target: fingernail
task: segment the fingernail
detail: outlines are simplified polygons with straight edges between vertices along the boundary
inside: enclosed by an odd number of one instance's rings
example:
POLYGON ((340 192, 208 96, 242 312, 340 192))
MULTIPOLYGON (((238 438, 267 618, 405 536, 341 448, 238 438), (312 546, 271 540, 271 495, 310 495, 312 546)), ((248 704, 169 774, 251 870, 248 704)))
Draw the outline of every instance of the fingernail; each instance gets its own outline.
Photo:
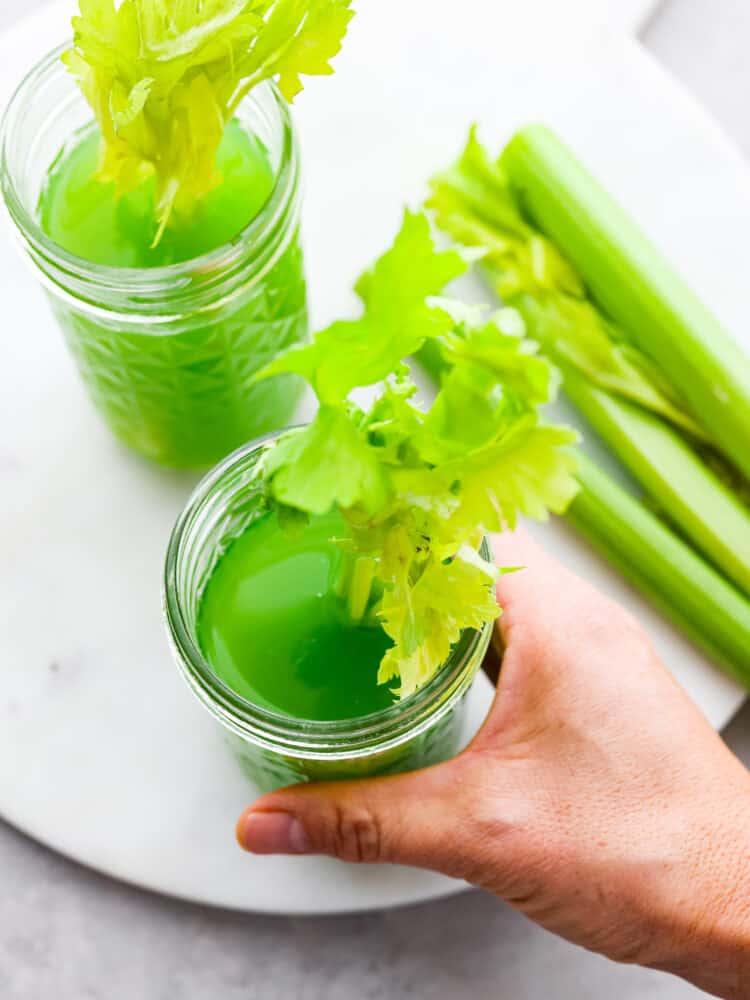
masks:
POLYGON ((302 855, 308 853, 310 849, 307 834, 301 822, 292 814, 285 812, 248 812, 241 817, 237 826, 237 838, 240 845, 244 850, 260 855, 275 854, 302 855))

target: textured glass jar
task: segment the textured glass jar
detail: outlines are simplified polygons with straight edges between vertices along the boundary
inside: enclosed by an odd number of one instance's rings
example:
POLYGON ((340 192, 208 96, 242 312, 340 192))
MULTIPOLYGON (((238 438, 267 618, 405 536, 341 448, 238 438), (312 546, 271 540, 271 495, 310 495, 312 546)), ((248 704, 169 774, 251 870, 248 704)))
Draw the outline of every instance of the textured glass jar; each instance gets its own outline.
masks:
MULTIPOLYGON (((339 722, 315 722, 296 719, 261 708, 236 693, 218 677, 200 651, 196 628, 203 592, 220 557, 263 511, 258 462, 275 435, 236 451, 201 482, 175 526, 167 554, 165 574, 165 611, 167 626, 177 663, 196 696, 224 730, 233 751, 246 775, 263 791, 299 782, 380 775, 416 769, 447 759, 458 751, 465 715, 465 697, 486 652, 491 628, 465 632, 449 659, 430 682, 412 696, 383 711, 339 722)), ((485 543, 483 555, 490 557, 485 543)))
POLYGON ((2 126, 0 173, 5 203, 21 245, 48 294, 53 309, 93 401, 116 435, 130 447, 159 462, 172 466, 207 467, 244 442, 288 423, 302 389, 297 379, 287 376, 254 386, 248 384, 253 373, 283 349, 306 338, 308 330, 302 254, 299 243, 300 186, 298 149, 287 104, 272 84, 258 86, 241 105, 237 117, 241 127, 259 138, 267 149, 274 176, 273 192, 259 214, 229 243, 201 257, 176 265, 141 269, 98 266, 68 253, 45 234, 38 220, 39 199, 51 165, 67 143, 91 122, 91 113, 78 88, 60 61, 61 49, 49 54, 25 79, 10 102, 2 126))

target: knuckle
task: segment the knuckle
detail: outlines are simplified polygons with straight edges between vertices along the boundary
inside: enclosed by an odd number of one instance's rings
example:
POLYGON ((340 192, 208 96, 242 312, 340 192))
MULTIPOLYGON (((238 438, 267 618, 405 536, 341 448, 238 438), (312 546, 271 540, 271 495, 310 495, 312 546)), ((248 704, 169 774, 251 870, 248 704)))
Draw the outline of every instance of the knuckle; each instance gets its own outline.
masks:
POLYGON ((329 830, 329 835, 331 852, 335 857, 350 863, 371 863, 379 861, 382 855, 382 833, 379 820, 371 810, 364 805, 354 807, 336 807, 329 830))

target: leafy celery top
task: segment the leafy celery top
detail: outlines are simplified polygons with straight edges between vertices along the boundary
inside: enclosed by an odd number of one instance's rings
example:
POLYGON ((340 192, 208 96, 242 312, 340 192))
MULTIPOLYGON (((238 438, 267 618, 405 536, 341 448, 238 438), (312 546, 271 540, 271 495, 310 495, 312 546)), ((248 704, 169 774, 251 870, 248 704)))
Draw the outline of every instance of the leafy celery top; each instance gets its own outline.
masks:
POLYGON ((577 372, 598 387, 637 404, 668 421, 702 444, 708 439, 701 425, 689 415, 681 398, 653 362, 634 345, 622 329, 606 318, 589 299, 582 279, 554 244, 524 218, 502 164, 493 160, 478 140, 474 127, 456 164, 432 178, 428 207, 434 211, 438 226, 463 246, 482 249, 481 266, 499 297, 520 311, 528 332, 563 373, 577 372))
POLYGON ((330 62, 340 48, 352 15, 350 0, 121 0, 79 0, 80 16, 73 19, 74 45, 63 57, 92 108, 103 138, 98 177, 104 182, 114 182, 121 193, 132 190, 150 176, 156 179, 158 242, 174 211, 185 211, 220 182, 214 160, 225 128, 250 90, 264 80, 276 78, 282 94, 290 102, 302 88, 301 76, 331 74, 330 62))
POLYGON ((379 682, 398 681, 397 693, 403 698, 422 686, 445 660, 464 629, 478 629, 499 615, 493 584, 498 571, 478 554, 483 535, 514 527, 520 515, 544 520, 549 511, 562 513, 577 491, 572 429, 544 424, 538 410, 557 390, 553 370, 523 335, 523 325, 516 310, 506 309, 492 315, 440 296, 444 286, 468 267, 459 251, 437 251, 425 215, 407 213, 394 244, 356 284, 364 308, 360 319, 336 322, 316 335, 311 344, 289 350, 256 375, 257 380, 286 372, 303 376, 317 395, 320 407, 311 425, 285 433, 263 458, 263 475, 268 502, 289 530, 302 529, 307 518, 339 507, 347 523, 352 554, 348 598, 352 616, 375 615, 394 643, 381 662, 379 682), (425 412, 414 403, 417 390, 405 361, 429 340, 438 340, 450 368, 431 407, 425 412), (349 398, 355 387, 382 386, 370 409, 362 409, 349 398))

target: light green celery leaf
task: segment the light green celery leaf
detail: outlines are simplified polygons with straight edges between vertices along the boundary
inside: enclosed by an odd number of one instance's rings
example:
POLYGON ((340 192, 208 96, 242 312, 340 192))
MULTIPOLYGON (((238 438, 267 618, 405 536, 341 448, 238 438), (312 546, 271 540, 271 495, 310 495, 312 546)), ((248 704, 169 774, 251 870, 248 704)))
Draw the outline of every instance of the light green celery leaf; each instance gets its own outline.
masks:
POLYGON ((534 342, 515 335, 504 333, 496 322, 491 321, 477 328, 458 327, 454 332, 443 339, 442 348, 446 362, 452 366, 461 367, 467 365, 486 371, 493 379, 501 384, 505 393, 512 393, 529 409, 549 402, 554 398, 559 380, 555 371, 545 359, 537 356, 538 346, 534 342))
POLYGON ((366 314, 385 327, 403 330, 411 323, 429 326, 436 314, 441 315, 443 311, 432 306, 427 300, 437 295, 453 280, 467 272, 467 263, 457 250, 437 251, 426 214, 407 211, 404 214, 402 225, 393 245, 378 259, 373 268, 365 272, 356 283, 356 290, 365 305, 366 314))
POLYGON ((500 611, 495 598, 493 584, 496 575, 492 567, 465 560, 460 554, 447 562, 430 560, 415 583, 411 584, 407 574, 402 571, 385 590, 381 601, 380 616, 385 631, 394 640, 394 645, 386 654, 381 664, 379 680, 382 684, 399 676, 398 696, 402 699, 414 692, 433 676, 437 668, 446 661, 452 648, 465 629, 480 629, 499 615, 500 611))
MULTIPOLYGON (((502 307, 492 310, 486 304, 476 305, 441 296, 430 298, 430 303, 440 307, 451 316, 459 333, 463 330, 479 331, 486 326, 491 326, 497 329, 503 336, 515 338, 519 340, 525 336, 526 328, 523 318, 518 310, 512 307, 502 307)), ((481 261, 483 254, 477 254, 477 261, 481 261)))
MULTIPOLYGON (((536 345, 516 335, 503 333, 497 321, 487 321, 475 313, 440 341, 444 358, 450 367, 442 380, 441 387, 415 439, 416 446, 425 461, 435 466, 458 459, 467 459, 476 451, 496 443, 524 414, 535 413, 538 407, 550 401, 557 387, 557 374, 548 361, 535 355, 536 345), (479 320, 480 325, 472 326, 471 320, 479 320)), ((498 317, 509 326, 507 313, 498 317)))
POLYGON ((439 293, 448 282, 466 271, 466 264, 457 251, 437 251, 426 216, 406 211, 400 232, 393 245, 357 284, 365 312, 359 320, 336 322, 316 335, 310 345, 290 349, 256 374, 255 381, 283 373, 298 373, 311 384, 321 403, 336 404, 345 399, 354 388, 371 385, 383 380, 399 366, 404 358, 416 352, 426 339, 444 336, 454 325, 450 315, 437 305, 431 305, 428 300, 439 293))
POLYGON ((454 166, 433 178, 427 206, 434 210, 439 225, 460 243, 486 249, 487 258, 498 271, 504 295, 508 295, 531 284, 535 287, 564 290, 577 296, 584 293, 581 279, 552 243, 526 223, 511 193, 507 178, 499 164, 491 159, 477 138, 476 129, 472 127, 466 147, 454 166))
POLYGON ((62 59, 80 85, 103 135, 99 179, 115 183, 120 194, 136 187, 148 176, 156 177, 156 243, 175 210, 186 213, 221 180, 214 163, 224 130, 250 88, 276 76, 289 100, 301 87, 301 76, 331 73, 330 60, 340 47, 352 14, 349 0, 125 0, 117 7, 112 0, 80 0, 80 16, 73 18, 74 44, 62 59))
POLYGON ((355 428, 345 410, 331 407, 322 407, 311 424, 304 428, 286 432, 266 454, 263 464, 263 473, 268 491, 275 501, 312 515, 326 513, 336 506, 343 509, 359 507, 369 512, 376 512, 387 503, 390 492, 390 484, 374 450, 369 446, 365 437, 355 428))
POLYGON ((244 0, 199 0, 198 4, 191 0, 153 0, 141 2, 134 7, 138 23, 143 50, 153 58, 165 62, 172 62, 186 56, 196 63, 196 52, 206 62, 218 56, 219 49, 230 37, 234 41, 252 38, 262 25, 262 15, 269 4, 244 0))
MULTIPOLYGON (((378 675, 378 683, 384 684, 399 676, 406 661, 415 655, 419 644, 415 631, 415 610, 411 604, 412 576, 417 554, 408 519, 402 523, 396 523, 383 539, 379 567, 379 575, 384 587, 379 612, 381 623, 394 642, 393 647, 386 653, 381 662, 378 675)), ((439 663, 444 661, 450 649, 450 643, 446 643, 440 631, 434 637, 437 645, 434 662, 439 663)), ((415 665, 421 674, 429 669, 429 663, 415 665)))
POLYGON ((454 166, 433 178, 428 206, 433 209, 439 226, 461 244, 485 249, 479 264, 500 299, 522 312, 529 336, 536 340, 550 359, 562 366, 571 365, 601 388, 621 396, 661 416, 699 440, 707 440, 702 426, 688 414, 683 403, 645 357, 589 300, 581 278, 552 243, 525 221, 502 168, 489 157, 472 130, 465 150, 454 166))
POLYGON ((110 103, 114 127, 117 132, 131 124, 142 110, 148 98, 152 86, 154 82, 153 78, 146 77, 137 82, 124 99, 118 89, 113 89, 110 98, 110 103))
POLYGON ((425 684, 448 658, 452 649, 450 639, 451 633, 442 623, 439 630, 427 634, 423 642, 408 656, 403 654, 401 644, 398 640, 400 635, 400 626, 398 604, 395 600, 390 607, 399 616, 391 619, 384 617, 388 612, 381 611, 381 619, 385 632, 395 638, 396 644, 387 651, 380 664, 377 680, 379 684, 385 684, 398 677, 401 683, 392 689, 399 699, 407 697, 425 684))
POLYGON ((277 77, 282 93, 290 102, 302 89, 301 75, 328 75, 332 73, 331 60, 339 53, 350 21, 354 15, 350 7, 350 0, 280 0, 273 7, 264 31, 251 55, 253 63, 252 76, 260 78, 277 77))
POLYGON ((372 443, 377 446, 381 461, 396 467, 401 466, 407 458, 414 438, 418 433, 424 422, 424 412, 412 402, 417 392, 417 388, 408 376, 407 371, 387 380, 384 384, 381 395, 375 400, 363 423, 363 427, 372 443))
POLYGON ((576 432, 568 428, 539 424, 535 415, 528 415, 515 423, 496 443, 443 466, 442 474, 459 482, 457 494, 461 503, 450 519, 450 528, 458 532, 480 529, 487 534, 515 528, 520 516, 546 521, 549 512, 563 513, 579 490, 575 474, 578 464, 574 453, 567 449, 579 439, 576 432))
MULTIPOLYGON (((423 460, 435 466, 454 459, 461 460, 469 453, 496 441, 499 428, 506 423, 506 399, 497 383, 485 369, 469 363, 452 367, 443 380, 441 387, 414 442, 423 460)), ((515 415, 512 408, 509 420, 515 415)))
MULTIPOLYGON (((397 467, 390 470, 390 477, 403 509, 407 510, 411 509, 412 516, 417 516, 425 521, 430 517, 436 519, 430 523, 422 523, 422 533, 431 540, 431 544, 438 545, 443 533, 440 521, 446 521, 458 507, 459 501, 451 489, 452 483, 446 479, 439 468, 422 465, 397 467)), ((445 555, 453 555, 465 538, 450 534, 447 538, 448 551, 445 555)))
POLYGON ((540 345, 550 359, 563 368, 570 365, 600 388, 610 391, 664 417, 699 440, 706 440, 705 432, 683 408, 650 362, 632 345, 617 342, 615 330, 590 302, 561 295, 537 296, 531 294, 518 296, 513 302, 524 317, 529 335, 540 345))
POLYGON ((498 575, 493 565, 484 562, 474 551, 469 558, 462 550, 449 561, 431 561, 413 588, 415 602, 425 610, 430 609, 438 620, 442 617, 452 617, 460 626, 460 630, 467 628, 480 628, 489 620, 496 618, 500 611, 495 597, 493 585, 498 575), (463 595, 462 602, 465 606, 459 609, 456 602, 457 595, 463 595))

